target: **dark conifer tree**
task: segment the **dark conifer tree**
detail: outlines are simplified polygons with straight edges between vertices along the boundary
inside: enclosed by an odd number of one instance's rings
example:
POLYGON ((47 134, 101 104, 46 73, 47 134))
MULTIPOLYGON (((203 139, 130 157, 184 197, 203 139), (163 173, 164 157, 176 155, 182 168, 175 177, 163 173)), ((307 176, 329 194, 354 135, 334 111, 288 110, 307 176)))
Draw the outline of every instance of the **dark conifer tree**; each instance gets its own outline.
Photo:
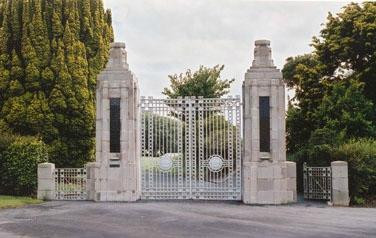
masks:
POLYGON ((0 0, 0 124, 4 124, 12 129, 14 133, 25 135, 39 135, 50 147, 50 160, 60 166, 80 166, 94 158, 95 108, 94 99, 96 76, 105 65, 109 48, 109 43, 113 41, 113 35, 110 10, 104 10, 102 0, 0 0))

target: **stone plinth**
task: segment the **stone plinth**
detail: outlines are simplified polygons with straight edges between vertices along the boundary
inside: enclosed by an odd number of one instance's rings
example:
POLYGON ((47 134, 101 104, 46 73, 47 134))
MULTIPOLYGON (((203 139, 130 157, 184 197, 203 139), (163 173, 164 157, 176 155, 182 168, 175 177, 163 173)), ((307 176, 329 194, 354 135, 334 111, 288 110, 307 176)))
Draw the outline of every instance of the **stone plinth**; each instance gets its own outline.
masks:
POLYGON ((55 175, 54 177, 55 164, 51 163, 40 163, 42 164, 38 164, 38 183, 37 198, 43 200, 51 200, 55 199, 55 175))
POLYGON ((281 72, 274 66, 271 54, 270 42, 267 40, 259 40, 255 42, 254 59, 251 67, 246 71, 243 87, 243 103, 244 107, 243 114, 244 145, 243 158, 243 202, 249 204, 282 204, 296 201, 296 167, 295 163, 286 161, 285 124, 285 87, 282 78, 281 72), (260 145, 260 97, 266 97, 269 103, 269 141, 268 150, 261 152, 260 145))
POLYGON ((96 164, 89 165, 94 183, 95 193, 89 192, 89 196, 94 198, 97 201, 134 201, 140 198, 140 177, 139 132, 139 91, 137 79, 129 69, 127 62, 127 55, 124 43, 111 43, 110 56, 107 66, 99 75, 97 79, 96 104, 96 164), (110 153, 110 102, 111 98, 120 99, 120 152, 114 153, 110 153))
POLYGON ((349 206, 350 199, 349 198, 348 177, 348 166, 347 162, 343 161, 335 161, 331 163, 332 175, 332 202, 331 200, 332 205, 337 206, 349 206))

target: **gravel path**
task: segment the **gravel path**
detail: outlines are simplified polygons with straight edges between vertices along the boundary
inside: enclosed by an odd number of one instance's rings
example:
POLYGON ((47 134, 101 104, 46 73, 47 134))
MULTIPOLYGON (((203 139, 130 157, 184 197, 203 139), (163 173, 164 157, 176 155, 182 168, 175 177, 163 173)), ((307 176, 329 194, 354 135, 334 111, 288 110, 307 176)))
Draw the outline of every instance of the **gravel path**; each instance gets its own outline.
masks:
POLYGON ((68 202, 56 201, 22 208, 0 210, 0 237, 8 238, 23 237, 150 237, 237 237, 350 237, 376 237, 376 209, 362 208, 350 208, 328 207, 323 204, 304 203, 284 206, 250 206, 232 202, 177 201, 122 203, 68 202))

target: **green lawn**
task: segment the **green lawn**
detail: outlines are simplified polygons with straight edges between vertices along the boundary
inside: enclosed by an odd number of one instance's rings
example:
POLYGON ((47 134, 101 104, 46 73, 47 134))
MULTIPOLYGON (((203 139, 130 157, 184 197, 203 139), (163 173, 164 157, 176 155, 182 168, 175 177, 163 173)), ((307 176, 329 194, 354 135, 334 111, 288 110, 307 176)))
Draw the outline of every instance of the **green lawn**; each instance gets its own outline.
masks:
POLYGON ((44 202, 41 200, 36 199, 29 197, 22 197, 10 196, 0 195, 0 209, 5 208, 13 208, 20 207, 25 205, 34 204, 38 204, 44 202))

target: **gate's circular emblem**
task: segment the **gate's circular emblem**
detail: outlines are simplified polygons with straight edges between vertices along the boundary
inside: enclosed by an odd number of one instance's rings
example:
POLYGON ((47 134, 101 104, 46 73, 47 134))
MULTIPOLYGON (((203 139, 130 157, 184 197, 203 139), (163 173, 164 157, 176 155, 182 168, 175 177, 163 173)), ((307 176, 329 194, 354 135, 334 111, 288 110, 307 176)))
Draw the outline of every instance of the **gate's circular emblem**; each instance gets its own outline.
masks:
POLYGON ((209 169, 212 171, 217 171, 221 170, 223 165, 223 161, 222 157, 221 157, 218 155, 214 155, 209 158, 209 169))
POLYGON ((168 154, 164 154, 166 155, 161 156, 159 163, 159 165, 160 169, 166 171, 171 169, 173 164, 171 156, 168 154))

